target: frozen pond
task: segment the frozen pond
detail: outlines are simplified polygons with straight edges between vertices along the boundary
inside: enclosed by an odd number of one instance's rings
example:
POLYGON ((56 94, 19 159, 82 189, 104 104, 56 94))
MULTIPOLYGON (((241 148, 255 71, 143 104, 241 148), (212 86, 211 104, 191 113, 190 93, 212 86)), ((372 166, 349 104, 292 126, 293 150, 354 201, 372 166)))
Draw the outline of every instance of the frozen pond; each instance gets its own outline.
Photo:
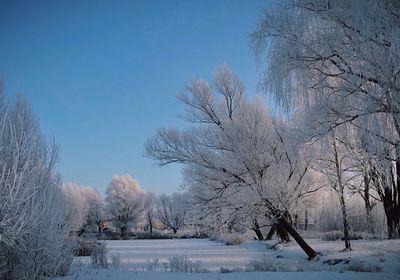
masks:
POLYGON ((208 239, 166 239, 164 240, 113 240, 107 241, 108 255, 110 259, 113 254, 117 254, 120 256, 122 263, 129 265, 127 266, 137 267, 144 266, 153 260, 158 259, 160 263, 166 262, 171 258, 175 256, 182 256, 190 259, 199 261, 210 270, 219 270, 220 267, 244 267, 251 259, 261 257, 266 253, 265 246, 253 242, 242 245, 231 246, 227 246, 222 243, 211 241, 208 239))

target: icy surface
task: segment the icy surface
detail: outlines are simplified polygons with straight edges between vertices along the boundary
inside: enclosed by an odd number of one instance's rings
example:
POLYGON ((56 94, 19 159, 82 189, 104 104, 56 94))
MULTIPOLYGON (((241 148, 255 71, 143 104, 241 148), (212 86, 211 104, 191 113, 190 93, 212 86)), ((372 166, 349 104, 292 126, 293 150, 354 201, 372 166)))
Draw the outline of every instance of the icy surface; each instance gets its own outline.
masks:
POLYGON ((173 239, 171 240, 138 240, 116 241, 107 241, 107 247, 109 251, 108 255, 119 254, 123 263, 136 264, 145 264, 152 260, 158 259, 160 263, 167 262, 169 258, 176 256, 181 256, 200 261, 208 270, 219 270, 220 267, 244 267, 251 259, 261 257, 266 253, 265 246, 227 246, 222 243, 214 242, 207 239, 173 239))
POLYGON ((266 248, 276 242, 248 242, 242 245, 230 246, 204 239, 191 239, 187 240, 177 239, 175 240, 139 240, 107 241, 108 252, 107 256, 111 260, 114 255, 118 255, 122 264, 118 269, 91 269, 89 258, 81 257, 76 259, 68 276, 59 279, 69 280, 106 279, 164 279, 184 280, 201 279, 272 279, 276 280, 297 279, 347 279, 400 279, 400 240, 361 240, 352 242, 353 252, 343 252, 344 245, 342 241, 331 241, 307 240, 314 249, 319 252, 319 256, 314 260, 308 261, 305 255, 296 243, 275 246, 275 250, 266 248), (182 256, 194 261, 199 261, 210 273, 183 273, 161 272, 148 272, 149 263, 157 259, 160 265, 158 271, 163 271, 163 263, 168 263, 168 260, 175 256, 182 256), (273 272, 246 272, 218 273, 220 268, 246 271, 254 259, 262 259, 273 272))

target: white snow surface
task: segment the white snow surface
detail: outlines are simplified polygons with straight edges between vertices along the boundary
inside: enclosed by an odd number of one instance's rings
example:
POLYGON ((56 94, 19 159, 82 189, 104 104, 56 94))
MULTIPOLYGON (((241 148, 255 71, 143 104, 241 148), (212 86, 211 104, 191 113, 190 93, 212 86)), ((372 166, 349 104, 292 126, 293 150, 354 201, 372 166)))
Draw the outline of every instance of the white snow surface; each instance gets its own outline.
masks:
POLYGON ((320 255, 314 260, 308 261, 306 256, 296 243, 291 243, 284 245, 279 245, 275 249, 267 249, 267 247, 276 241, 264 242, 252 241, 239 245, 229 246, 206 239, 174 239, 172 240, 133 240, 107 241, 108 252, 107 257, 111 260, 113 255, 118 255, 121 260, 120 268, 97 269, 91 268, 89 257, 76 257, 68 276, 60 277, 59 280, 118 279, 142 279, 146 280, 161 279, 165 280, 226 279, 270 279, 279 280, 300 279, 358 279, 400 279, 400 240, 368 240, 352 241, 353 252, 343 252, 344 245, 342 241, 306 240, 320 255), (200 261, 202 266, 210 272, 198 273, 148 272, 149 262, 159 260, 159 271, 163 271, 163 263, 168 263, 168 260, 175 256, 181 256, 186 257, 193 261, 200 261), (252 266, 248 264, 261 259, 271 268, 269 272, 242 272, 220 273, 220 268, 244 271, 252 266))

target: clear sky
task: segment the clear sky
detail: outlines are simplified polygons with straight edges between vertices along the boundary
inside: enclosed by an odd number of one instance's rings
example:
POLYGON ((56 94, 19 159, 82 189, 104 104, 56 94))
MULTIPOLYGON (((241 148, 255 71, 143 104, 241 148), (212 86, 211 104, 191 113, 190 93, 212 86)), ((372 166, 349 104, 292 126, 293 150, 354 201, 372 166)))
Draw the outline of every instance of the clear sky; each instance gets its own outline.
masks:
POLYGON ((226 63, 241 77, 249 92, 255 92, 258 79, 255 60, 251 51, 248 36, 266 4, 266 0, 255 0, 109 1, 24 1, 0 0, 0 76, 4 83, 5 91, 10 96, 20 92, 28 98, 46 136, 54 136, 60 146, 60 161, 57 167, 65 181, 94 187, 103 194, 113 174, 129 174, 138 180, 143 189, 157 193, 171 193, 179 188, 182 179, 177 166, 159 168, 152 160, 143 157, 143 143, 161 126, 183 125, 177 114, 183 112, 183 106, 176 100, 176 94, 193 78, 210 78, 213 70, 218 64, 226 63))

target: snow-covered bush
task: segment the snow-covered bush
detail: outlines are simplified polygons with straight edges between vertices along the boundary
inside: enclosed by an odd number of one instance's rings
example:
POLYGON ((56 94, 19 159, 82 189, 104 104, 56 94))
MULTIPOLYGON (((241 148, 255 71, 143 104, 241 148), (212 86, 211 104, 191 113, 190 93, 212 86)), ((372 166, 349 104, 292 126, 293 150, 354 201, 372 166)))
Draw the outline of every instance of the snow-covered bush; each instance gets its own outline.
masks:
POLYGON ((37 120, 32 113, 28 104, 22 97, 18 96, 13 104, 8 104, 5 100, 5 94, 0 91, 0 230, 0 279, 40 279, 49 276, 62 275, 66 273, 72 260, 73 242, 73 237, 69 236, 70 226, 63 221, 64 210, 61 189, 61 179, 54 169, 57 160, 58 148, 53 142, 48 143, 41 134, 37 120))
POLYGON ((196 260, 192 261, 186 257, 179 256, 175 256, 173 257, 168 259, 169 263, 168 268, 170 272, 178 272, 195 273, 199 273, 206 272, 206 270, 203 266, 201 262, 196 260))
POLYGON ((266 257, 252 259, 246 266, 246 271, 249 272, 273 271, 276 272, 276 271, 283 272, 283 271, 290 272, 314 271, 315 269, 312 264, 300 261, 298 262, 289 262, 282 260, 278 259, 274 260, 265 256, 266 257))
POLYGON ((378 272, 382 272, 382 268, 380 266, 372 264, 366 264, 360 261, 354 260, 347 268, 347 270, 351 271, 360 272, 373 272, 377 273, 378 272))
POLYGON ((321 239, 325 241, 335 241, 341 239, 343 237, 343 233, 340 231, 328 231, 330 232, 325 232, 321 234, 321 239))
POLYGON ((220 236, 220 240, 226 244, 227 245, 236 245, 241 244, 246 241, 246 237, 242 234, 240 233, 235 232, 231 233, 222 233, 220 236))
POLYGON ((92 264, 94 268, 107 268, 108 266, 108 262, 106 256, 107 249, 106 248, 105 243, 97 243, 91 254, 91 264, 92 264))
MULTIPOLYGON (((160 266, 159 259, 152 259, 147 261, 145 270, 148 272, 160 272, 161 270, 160 266)), ((164 271, 167 271, 167 264, 165 264, 164 269, 164 271)))
POLYGON ((77 256, 89 256, 92 254, 93 250, 96 246, 96 241, 94 240, 90 240, 78 239, 76 243, 76 247, 74 251, 74 255, 77 256))
POLYGON ((112 254, 111 257, 111 262, 110 264, 113 269, 120 269, 122 264, 121 261, 121 256, 118 254, 112 254))
POLYGON ((274 265, 273 260, 266 258, 262 258, 258 259, 252 259, 246 267, 246 271, 277 271, 274 265))
POLYGON ((211 232, 209 235, 210 239, 213 241, 217 241, 222 242, 226 245, 236 245, 241 244, 247 240, 248 239, 246 235, 241 233, 235 232, 230 233, 228 232, 211 232))

